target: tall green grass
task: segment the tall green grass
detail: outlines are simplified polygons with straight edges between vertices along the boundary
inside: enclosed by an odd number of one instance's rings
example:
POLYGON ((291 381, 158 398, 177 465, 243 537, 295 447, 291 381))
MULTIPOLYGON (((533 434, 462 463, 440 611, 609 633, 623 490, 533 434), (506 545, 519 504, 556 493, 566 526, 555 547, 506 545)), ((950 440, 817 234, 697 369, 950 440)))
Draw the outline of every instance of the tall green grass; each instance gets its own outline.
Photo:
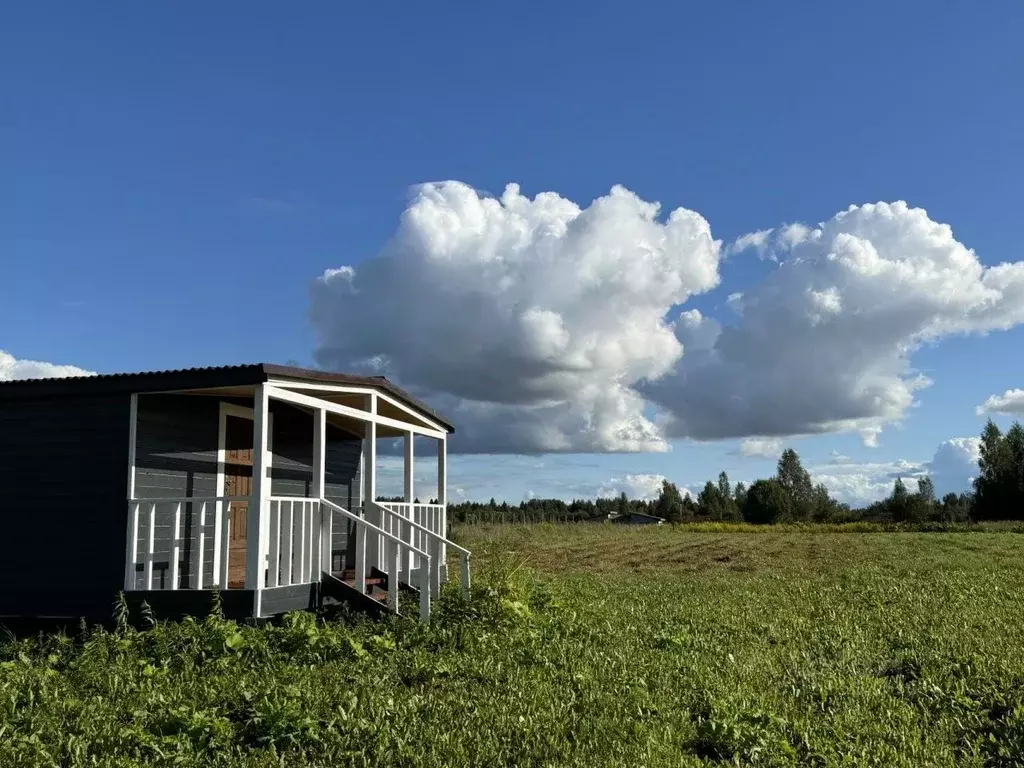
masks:
POLYGON ((260 766, 666 766, 733 765, 1024 766, 1024 538, 1004 533, 954 534, 833 533, 778 530, 758 536, 719 530, 641 529, 543 525, 494 527, 463 532, 478 562, 473 602, 468 606, 446 588, 430 628, 404 618, 384 622, 294 614, 277 626, 254 628, 223 620, 213 604, 208 618, 133 630, 123 616, 116 629, 6 641, 0 647, 0 765, 107 766, 165 765, 260 766))

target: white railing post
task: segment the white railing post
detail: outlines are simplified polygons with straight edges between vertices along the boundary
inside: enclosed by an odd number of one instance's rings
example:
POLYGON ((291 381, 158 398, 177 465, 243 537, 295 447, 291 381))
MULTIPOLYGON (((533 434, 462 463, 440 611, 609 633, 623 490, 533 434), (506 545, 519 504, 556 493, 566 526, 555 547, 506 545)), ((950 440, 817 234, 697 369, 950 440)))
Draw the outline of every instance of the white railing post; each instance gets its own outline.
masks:
MULTIPOLYGON (((363 472, 363 518, 369 522, 375 522, 372 513, 376 499, 376 423, 377 399, 375 393, 366 395, 365 406, 371 418, 365 422, 362 450, 363 472)), ((376 562, 376 549, 368 553, 367 531, 366 526, 359 525, 357 529, 356 542, 356 586, 362 594, 366 592, 365 586, 367 571, 370 563, 376 562)), ((375 534, 373 538, 374 542, 380 541, 379 535, 375 534)))
POLYGON ((229 568, 230 550, 231 524, 230 502, 228 502, 222 505, 224 521, 223 519, 222 531, 223 535, 220 544, 221 553, 220 564, 223 570, 217 573, 217 577, 219 581, 218 585, 220 589, 228 589, 229 585, 229 576, 230 572, 229 568))
POLYGON ((310 514, 311 536, 312 540, 309 579, 310 582, 315 582, 320 580, 322 560, 322 521, 319 511, 319 501, 310 501, 310 514))
POLYGON ((214 502, 214 528, 213 537, 212 570, 213 574, 212 579, 213 584, 222 589, 227 589, 226 581, 222 580, 221 561, 222 539, 224 535, 223 522, 224 509, 230 505, 218 500, 214 502))
POLYGON ((303 503, 304 513, 304 517, 307 521, 307 554, 306 567, 304 573, 304 581, 309 582, 313 581, 314 571, 315 566, 319 558, 320 550, 316 545, 318 542, 315 532, 315 521, 314 510, 312 502, 307 501, 303 503))
POLYGON ((432 537, 429 550, 433 571, 431 575, 432 581, 432 589, 435 594, 440 594, 441 577, 440 544, 439 539, 432 537))
POLYGON ((388 602, 390 607, 393 612, 398 613, 399 607, 399 579, 398 575, 401 559, 401 547, 398 542, 393 541, 389 541, 392 549, 392 556, 390 562, 390 567, 391 573, 388 574, 388 602))
MULTIPOLYGON (((447 442, 446 436, 438 439, 438 465, 437 500, 439 509, 437 511, 437 526, 435 532, 447 538, 444 517, 446 513, 447 495, 447 442)), ((442 544, 440 550, 438 570, 444 570, 447 574, 447 548, 442 544)))
POLYGON ((127 535, 126 550, 126 562, 124 588, 127 591, 136 589, 136 565, 138 561, 139 505, 138 501, 130 501, 128 507, 127 535))
POLYGON ((155 531, 155 519, 156 503, 151 501, 149 511, 147 537, 148 537, 145 570, 145 590, 152 590, 154 563, 155 531))
POLYGON ((355 580, 355 586, 361 593, 365 593, 366 589, 366 565, 367 543, 367 529, 361 522, 356 524, 355 580))
POLYGON ((269 525, 269 560, 268 587, 278 587, 280 578, 280 548, 281 534, 280 530, 281 514, 281 502, 271 499, 269 505, 270 514, 269 525))
POLYGON ((253 414, 253 460, 252 487, 247 515, 246 572, 246 588, 254 591, 254 616, 259 617, 261 613, 267 552, 267 530, 263 523, 267 510, 267 500, 269 496, 268 459, 269 427, 269 405, 267 385, 258 384, 255 391, 253 414))
POLYGON ((471 595, 471 583, 469 559, 469 553, 460 553, 461 567, 461 579, 463 595, 466 600, 469 600, 471 595))
MULTIPOLYGON (((300 503, 298 519, 298 534, 297 538, 298 556, 296 563, 295 561, 296 572, 293 576, 292 583, 301 583, 306 561, 305 509, 304 504, 300 503)), ((295 502, 290 502, 293 510, 295 502)))
POLYGON ((287 516, 284 512, 284 502, 279 503, 281 518, 282 541, 281 546, 284 561, 281 566, 282 574, 280 584, 284 586, 293 584, 294 554, 294 517, 293 504, 289 501, 287 505, 287 516))
POLYGON ((170 557, 170 572, 171 590, 177 590, 179 585, 180 576, 179 567, 181 544, 181 521, 182 503, 178 502, 175 506, 170 557))
POLYGON ((320 408, 313 411, 313 446, 312 469, 311 496, 318 500, 317 505, 322 509, 319 518, 319 538, 320 542, 319 553, 319 571, 314 576, 314 580, 319 580, 321 572, 331 572, 332 568, 331 557, 331 514, 325 515, 319 501, 326 493, 325 469, 326 465, 326 438, 327 434, 326 409, 320 408))
MULTIPOLYGON (((205 534, 207 501, 199 502, 198 525, 198 535, 194 536, 197 545, 192 552, 192 559, 191 570, 196 578, 190 580, 195 589, 202 589, 204 584, 205 548, 205 534)), ((192 502, 191 518, 196 519, 196 503, 192 502)))
MULTIPOLYGON (((403 464, 404 474, 404 502, 408 505, 405 509, 405 514, 412 520, 413 505, 415 497, 415 433, 409 431, 404 434, 404 460, 403 464)), ((405 571, 411 572, 413 565, 413 556, 410 551, 405 559, 405 571)), ((411 545, 413 532, 411 526, 407 526, 410 537, 408 540, 411 545)))
POLYGON ((431 559, 429 555, 421 557, 421 565, 420 604, 420 618, 422 622, 429 623, 431 606, 431 580, 430 576, 431 566, 431 559))

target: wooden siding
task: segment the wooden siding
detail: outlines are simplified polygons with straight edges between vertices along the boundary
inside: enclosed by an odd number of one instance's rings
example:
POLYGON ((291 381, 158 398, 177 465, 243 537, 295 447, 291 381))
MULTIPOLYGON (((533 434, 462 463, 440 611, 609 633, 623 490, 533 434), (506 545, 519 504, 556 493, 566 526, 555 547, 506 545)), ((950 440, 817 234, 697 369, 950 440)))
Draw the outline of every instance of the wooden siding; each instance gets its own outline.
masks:
MULTIPOLYGON (((285 403, 271 402, 271 409, 274 415, 273 428, 273 466, 271 470, 271 495, 308 497, 312 485, 313 426, 312 415, 285 403)), ((346 509, 353 510, 359 505, 361 439, 328 424, 325 463, 325 497, 346 509)), ((335 512, 332 527, 332 552, 340 553, 347 550, 349 543, 347 520, 335 512)))
POLYGON ((130 398, 126 393, 76 397, 0 400, 0 514, 4 519, 4 534, 0 538, 0 615, 12 616, 104 618, 110 616, 116 594, 123 584, 127 507, 126 503, 130 398))
MULTIPOLYGON (((200 496, 217 497, 217 459, 219 416, 219 401, 214 398, 184 395, 146 394, 138 396, 135 497, 139 499, 167 497, 200 496)), ((162 504, 157 507, 157 522, 154 535, 154 587, 169 588, 172 527, 173 505, 162 504)), ((199 532, 200 504, 188 504, 183 507, 181 520, 183 541, 179 565, 180 587, 189 585, 194 541, 199 532)), ((212 584, 213 574, 214 505, 208 504, 205 530, 204 584, 212 584)), ((138 551, 145 552, 148 546, 148 511, 144 504, 140 514, 138 551)), ((136 590, 145 587, 143 568, 138 566, 136 573, 136 590)))
MULTIPOLYGON (((360 507, 360 488, 361 480, 360 463, 362 448, 362 439, 347 437, 345 439, 331 440, 327 443, 325 466, 325 497, 334 503, 357 514, 360 507)), ((345 565, 342 552, 350 563, 354 562, 355 550, 353 524, 339 513, 334 511, 332 523, 332 561, 337 557, 339 562, 334 563, 343 569, 345 565)))
MULTIPOLYGON (((4 535, 0 537, 0 616, 107 619, 124 581, 129 437, 130 394, 83 394, 77 397, 0 399, 0 514, 6 518, 4 535)), ((136 499, 216 494, 219 401, 215 398, 185 395, 139 394, 135 484, 136 499)), ((310 416, 286 405, 274 403, 275 433, 272 493, 284 495, 306 495, 311 477, 312 425, 310 416)), ((326 495, 349 510, 358 506, 360 440, 333 428, 328 429, 326 495)), ((154 586, 170 586, 171 516, 165 515, 154 531, 156 559, 154 586)), ((188 585, 192 543, 198 528, 199 505, 185 505, 182 516, 181 585, 188 585)), ((212 584, 213 504, 207 507, 204 583, 212 584)), ((164 597, 167 606, 208 604, 208 595, 192 593, 193 597, 164 597)), ((148 549, 147 509, 141 516, 139 553, 148 549)), ((345 524, 338 518, 334 525, 336 549, 345 549, 345 524)), ((136 574, 136 588, 145 586, 141 565, 136 574)))

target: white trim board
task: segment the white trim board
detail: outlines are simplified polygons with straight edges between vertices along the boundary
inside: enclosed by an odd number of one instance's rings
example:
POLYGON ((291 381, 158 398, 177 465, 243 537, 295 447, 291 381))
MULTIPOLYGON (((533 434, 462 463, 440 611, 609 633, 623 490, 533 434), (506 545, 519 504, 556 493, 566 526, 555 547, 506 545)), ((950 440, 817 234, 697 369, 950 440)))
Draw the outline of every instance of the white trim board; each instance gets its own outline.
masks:
POLYGON ((419 420, 429 429, 447 433, 447 429, 433 419, 396 399, 382 390, 367 386, 326 384, 301 382, 292 380, 269 379, 267 383, 273 387, 289 390, 305 390, 330 392, 340 394, 359 394, 366 395, 372 393, 376 394, 378 398, 401 410, 419 420))
MULTIPOLYGON (((447 432, 443 430, 435 430, 372 413, 365 410, 342 405, 285 389, 281 389, 268 384, 267 389, 269 399, 287 402, 310 409, 323 409, 330 413, 355 419, 364 422, 393 428, 405 432, 412 432, 440 440, 446 440, 447 432)), ((379 394, 373 390, 369 390, 366 394, 379 394)))

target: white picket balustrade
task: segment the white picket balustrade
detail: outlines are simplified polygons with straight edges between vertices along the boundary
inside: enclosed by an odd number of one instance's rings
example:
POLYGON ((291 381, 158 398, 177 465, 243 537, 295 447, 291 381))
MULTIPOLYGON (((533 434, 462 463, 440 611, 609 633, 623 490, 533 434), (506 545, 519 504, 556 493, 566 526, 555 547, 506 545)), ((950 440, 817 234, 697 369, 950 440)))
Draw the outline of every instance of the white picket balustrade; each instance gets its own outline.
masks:
MULTIPOLYGON (((457 552, 460 559, 460 578, 464 597, 469 597, 471 584, 469 563, 470 551, 444 537, 445 519, 445 505, 378 501, 373 504, 380 512, 381 527, 398 533, 404 541, 409 542, 430 554, 433 566, 430 576, 435 592, 439 591, 442 580, 447 578, 446 558, 449 547, 457 552)), ((420 569, 423 565, 411 558, 401 563, 403 572, 420 569)))
POLYGON ((292 497, 271 497, 268 501, 269 548, 268 557, 267 587, 289 586, 319 581, 323 567, 322 560, 323 547, 321 538, 324 527, 322 523, 322 505, 319 499, 292 497))
MULTIPOLYGON (((364 593, 371 567, 388 573, 388 606, 397 612, 399 583, 403 582, 419 587, 421 620, 429 621, 431 598, 439 593, 441 584, 447 578, 446 557, 449 550, 457 552, 461 562, 461 587, 467 598, 470 590, 469 551, 446 538, 445 505, 401 502, 369 502, 356 514, 326 499, 274 496, 268 498, 262 516, 267 545, 261 554, 266 566, 260 589, 319 582, 323 571, 332 571, 331 520, 335 512, 355 523, 355 587, 364 593)), ((167 497, 129 500, 124 589, 128 591, 227 588, 231 554, 231 503, 251 503, 249 496, 225 496, 217 497, 167 497), (187 578, 181 578, 187 559, 187 578)), ((255 546, 260 537, 251 535, 247 546, 255 546)))
POLYGON ((151 590, 203 589, 215 585, 224 585, 227 581, 230 532, 230 502, 248 502, 248 496, 219 497, 166 497, 129 500, 124 587, 126 591, 151 590), (187 584, 182 585, 181 571, 184 549, 190 553, 187 584), (212 583, 207 583, 205 571, 207 556, 212 558, 212 583), (215 517, 213 537, 206 534, 211 515, 215 517), (155 579, 158 563, 165 563, 159 582, 155 579), (138 577, 138 567, 142 564, 141 586, 138 577), (185 531, 191 529, 190 541, 186 541, 185 531), (192 525, 186 523, 186 515, 191 515, 192 525))

